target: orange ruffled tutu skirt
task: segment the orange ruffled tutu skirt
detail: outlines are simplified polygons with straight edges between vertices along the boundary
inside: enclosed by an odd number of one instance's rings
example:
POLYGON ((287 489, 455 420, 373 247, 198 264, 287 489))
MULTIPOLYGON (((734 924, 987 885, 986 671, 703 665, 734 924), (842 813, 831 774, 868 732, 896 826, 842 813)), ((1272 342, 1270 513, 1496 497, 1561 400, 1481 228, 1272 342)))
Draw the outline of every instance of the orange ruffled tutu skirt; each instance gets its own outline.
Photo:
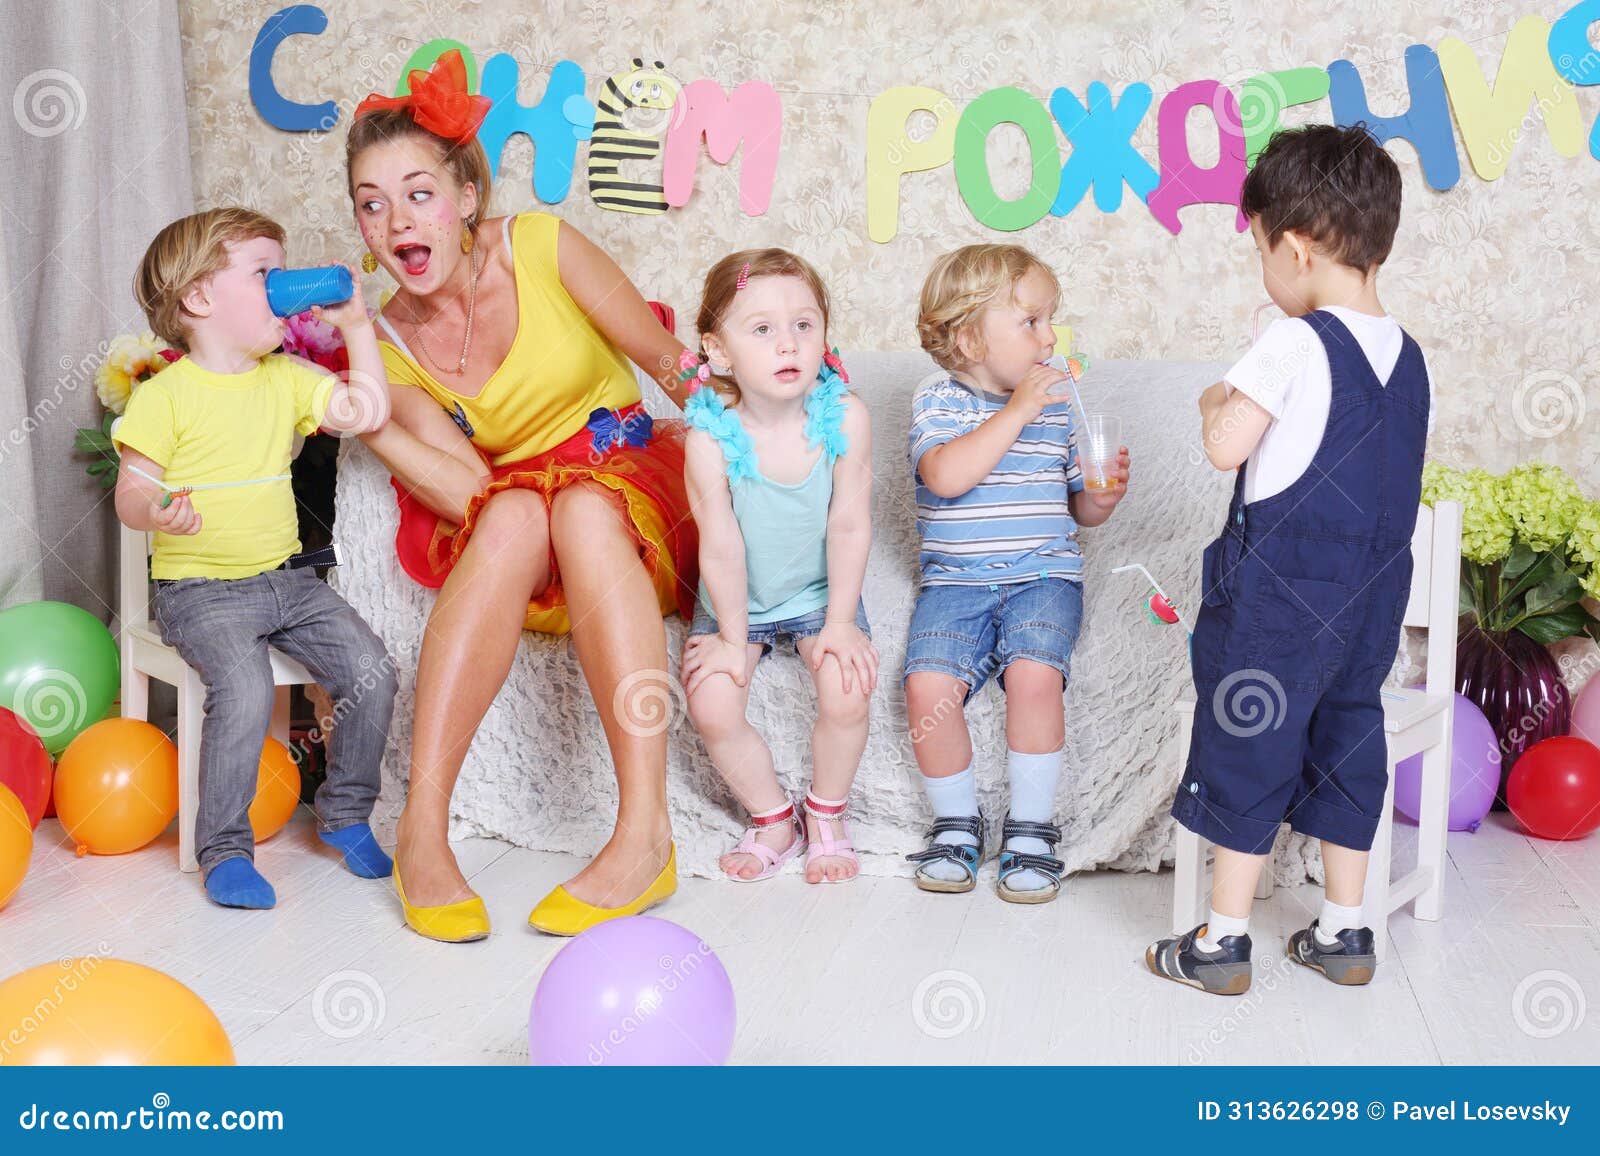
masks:
MULTIPOLYGON (((606 489, 635 538, 664 616, 676 610, 687 619, 692 617, 698 579, 698 539, 684 484, 684 427, 682 421, 648 420, 639 403, 614 412, 598 411, 586 428, 551 449, 532 458, 492 467, 491 481, 469 502, 462 525, 454 528, 407 493, 396 479, 392 479, 401 513, 395 548, 403 570, 421 586, 440 588, 464 550, 483 507, 496 493, 513 488, 535 491, 544 497, 547 511, 556 494, 573 484, 592 483, 606 489)), ((524 629, 553 634, 569 633, 570 621, 554 548, 549 557, 551 579, 547 587, 529 601, 524 629)))

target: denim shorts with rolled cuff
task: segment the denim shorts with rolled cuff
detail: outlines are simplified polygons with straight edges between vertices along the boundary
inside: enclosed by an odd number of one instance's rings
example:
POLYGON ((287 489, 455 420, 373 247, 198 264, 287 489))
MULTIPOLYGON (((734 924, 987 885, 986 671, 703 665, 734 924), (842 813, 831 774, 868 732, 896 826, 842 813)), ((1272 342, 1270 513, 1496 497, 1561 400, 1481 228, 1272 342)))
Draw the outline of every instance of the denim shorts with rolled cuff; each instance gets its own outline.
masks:
POLYGON ((927 671, 949 675, 968 684, 970 697, 989 680, 1020 658, 1056 668, 1066 682, 1070 677, 1070 660, 1081 626, 1084 590, 1080 581, 1045 576, 1019 583, 975 585, 937 584, 923 587, 914 610, 907 645, 905 675, 927 671))
MULTIPOLYGON (((767 623, 749 623, 747 633, 748 643, 762 645, 764 653, 771 650, 777 641, 787 638, 795 642, 818 635, 826 623, 826 607, 803 615, 767 623)), ((708 609, 698 606, 689 630, 689 636, 716 634, 719 630, 716 619, 708 609)), ((870 639, 871 632, 863 602, 858 602, 855 625, 870 639)))

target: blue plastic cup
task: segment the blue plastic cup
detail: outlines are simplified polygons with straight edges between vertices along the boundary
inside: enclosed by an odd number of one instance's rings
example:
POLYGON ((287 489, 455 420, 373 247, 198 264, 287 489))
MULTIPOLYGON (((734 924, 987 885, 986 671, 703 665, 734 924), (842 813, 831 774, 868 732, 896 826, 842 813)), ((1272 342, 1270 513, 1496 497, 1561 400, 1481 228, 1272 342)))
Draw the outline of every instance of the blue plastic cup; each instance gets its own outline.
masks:
POLYGON ((269 307, 276 316, 289 317, 306 311, 313 307, 337 304, 349 300, 354 292, 354 282, 349 270, 341 265, 296 269, 275 269, 268 272, 264 281, 269 307))

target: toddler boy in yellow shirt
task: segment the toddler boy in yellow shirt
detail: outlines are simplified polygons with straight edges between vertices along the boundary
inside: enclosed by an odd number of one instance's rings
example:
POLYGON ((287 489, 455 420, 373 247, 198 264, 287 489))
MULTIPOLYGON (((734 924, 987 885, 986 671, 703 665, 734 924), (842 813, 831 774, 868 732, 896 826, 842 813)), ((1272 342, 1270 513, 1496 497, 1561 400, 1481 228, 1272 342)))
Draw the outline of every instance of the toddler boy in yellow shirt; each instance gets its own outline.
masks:
POLYGON ((163 638, 200 676, 207 689, 201 739, 197 855, 209 898, 226 907, 271 908, 276 892, 255 868, 249 812, 274 698, 269 646, 298 659, 336 701, 328 774, 315 799, 319 834, 359 877, 386 878, 393 867, 369 828, 397 683, 382 641, 347 603, 315 575, 311 556, 301 556, 290 476, 293 437, 323 428, 342 435, 371 432, 388 420, 389 400, 383 360, 358 287, 347 302, 318 311, 342 331, 351 363, 347 381, 279 351, 286 325, 268 307, 264 276, 284 264, 284 232, 275 222, 251 210, 229 207, 190 215, 164 228, 149 246, 135 278, 135 295, 154 332, 187 354, 135 390, 112 434, 121 456, 115 499, 118 518, 131 529, 154 532, 152 609, 163 638))

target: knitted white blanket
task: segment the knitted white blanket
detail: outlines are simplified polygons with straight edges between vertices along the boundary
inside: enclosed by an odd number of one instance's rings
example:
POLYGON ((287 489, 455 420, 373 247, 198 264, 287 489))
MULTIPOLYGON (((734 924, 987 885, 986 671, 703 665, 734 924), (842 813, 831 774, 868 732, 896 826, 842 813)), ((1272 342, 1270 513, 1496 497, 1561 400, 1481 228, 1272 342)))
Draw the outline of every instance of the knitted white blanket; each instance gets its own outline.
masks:
MULTIPOLYGON (((1196 606, 1200 552, 1224 517, 1231 479, 1208 466, 1200 452, 1196 398, 1223 367, 1196 363, 1106 361, 1095 364, 1080 384, 1085 405, 1119 414, 1135 466, 1129 496, 1106 526, 1081 532, 1086 564, 1086 612, 1066 699, 1066 767, 1058 808, 1065 835, 1059 852, 1069 868, 1155 869, 1171 852, 1170 802, 1177 779, 1174 701, 1189 689, 1186 637, 1181 627, 1154 625, 1145 614, 1143 578, 1109 573, 1116 564, 1140 561, 1160 580, 1188 619, 1196 606)), ((453 800, 453 835, 491 835, 531 848, 590 855, 606 841, 615 815, 615 785, 599 720, 568 639, 525 634, 510 676, 476 736, 453 800)), ((872 412, 875 449, 875 534, 864 594, 884 673, 872 710, 869 741, 851 800, 853 838, 868 873, 905 873, 898 856, 919 847, 929 818, 909 743, 899 675, 916 588, 918 545, 906 441, 911 392, 935 366, 921 353, 846 354, 852 387, 872 412)), ((332 581, 385 640, 399 667, 400 689, 377 820, 391 827, 405 795, 416 664, 425 621, 435 596, 400 571, 392 546, 398 513, 386 473, 370 452, 352 440, 340 461, 336 529, 346 558, 332 581)), ((717 857, 737 841, 745 819, 711 766, 675 689, 641 690, 636 711, 669 727, 669 796, 681 870, 713 874, 717 857)), ((750 699, 750 719, 770 743, 784 784, 797 792, 807 784, 814 695, 799 658, 789 649, 769 654, 757 671, 750 699)), ((1003 697, 992 681, 968 706, 982 806, 997 835, 1006 807, 1003 697)), ((1300 840, 1290 840, 1280 853, 1279 879, 1303 879, 1309 866, 1300 840)), ((665 623, 674 673, 687 625, 675 615, 665 623)), ((659 417, 676 412, 647 382, 647 405, 659 417)))

